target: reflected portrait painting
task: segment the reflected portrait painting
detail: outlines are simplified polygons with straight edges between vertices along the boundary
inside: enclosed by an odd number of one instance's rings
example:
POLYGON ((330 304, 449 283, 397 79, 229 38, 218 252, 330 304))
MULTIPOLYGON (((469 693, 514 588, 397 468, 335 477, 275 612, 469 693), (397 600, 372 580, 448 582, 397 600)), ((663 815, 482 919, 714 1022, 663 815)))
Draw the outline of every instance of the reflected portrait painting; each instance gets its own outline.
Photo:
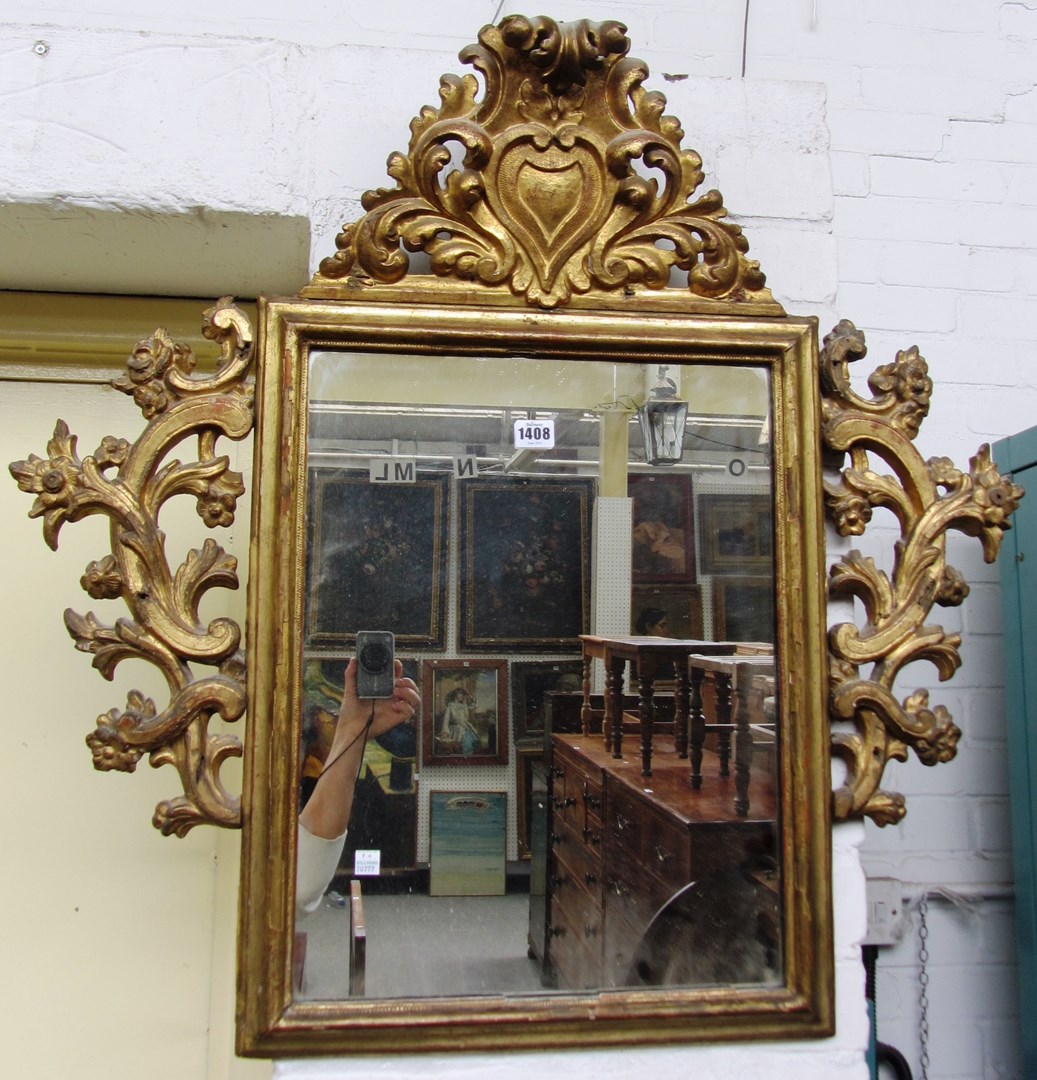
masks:
POLYGON ((508 759, 507 690, 507 665, 505 660, 481 659, 427 660, 423 665, 423 763, 427 765, 473 765, 506 764, 508 759))

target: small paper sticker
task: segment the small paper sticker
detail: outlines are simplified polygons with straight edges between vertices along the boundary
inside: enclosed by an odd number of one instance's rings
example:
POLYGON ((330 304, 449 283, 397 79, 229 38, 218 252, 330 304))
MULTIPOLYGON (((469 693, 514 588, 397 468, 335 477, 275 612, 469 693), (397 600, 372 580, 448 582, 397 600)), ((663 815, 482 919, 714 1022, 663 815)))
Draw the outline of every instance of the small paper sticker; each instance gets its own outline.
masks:
POLYGON ((356 850, 355 855, 354 872, 355 876, 368 875, 377 876, 380 872, 380 850, 356 850))
POLYGON ((554 419, 540 419, 538 420, 519 420, 514 422, 514 444, 517 449, 552 449, 555 443, 554 419))

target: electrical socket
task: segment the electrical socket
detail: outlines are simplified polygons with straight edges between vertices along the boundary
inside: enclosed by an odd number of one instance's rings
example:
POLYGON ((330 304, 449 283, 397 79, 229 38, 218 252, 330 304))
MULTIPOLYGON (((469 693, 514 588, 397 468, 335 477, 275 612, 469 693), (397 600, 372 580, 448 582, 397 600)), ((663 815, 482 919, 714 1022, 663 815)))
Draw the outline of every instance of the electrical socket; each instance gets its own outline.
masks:
POLYGON ((867 932, 862 944, 878 946, 889 946, 897 944, 902 937, 906 919, 903 898, 903 887, 900 881, 888 878, 868 878, 866 882, 867 904, 867 932))

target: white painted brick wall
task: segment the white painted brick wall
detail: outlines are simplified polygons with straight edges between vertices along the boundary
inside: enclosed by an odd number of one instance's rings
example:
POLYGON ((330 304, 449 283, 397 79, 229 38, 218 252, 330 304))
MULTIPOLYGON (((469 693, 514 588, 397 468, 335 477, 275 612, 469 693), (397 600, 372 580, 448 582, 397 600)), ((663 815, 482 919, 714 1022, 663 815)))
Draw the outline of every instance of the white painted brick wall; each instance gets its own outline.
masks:
MULTIPOLYGON (((753 0, 749 10, 745 83, 741 82, 743 4, 707 0, 574 0, 542 6, 558 18, 622 18, 693 145, 747 234, 773 288, 797 311, 819 314, 824 329, 843 315, 867 330, 870 348, 859 378, 916 341, 929 360, 938 388, 918 446, 964 465, 979 445, 1037 422, 1032 332, 1037 274, 1037 5, 1031 0, 753 0)), ((355 216, 361 190, 384 182, 384 156, 406 144, 406 124, 419 104, 434 101, 439 73, 460 70, 455 55, 484 22, 527 6, 494 0, 395 0, 289 8, 274 0, 188 0, 175 6, 108 0, 104 5, 37 0, 31 27, 7 4, 0 83, 5 191, 12 199, 168 209, 198 206, 311 216, 314 261, 326 253, 341 222, 355 216), (30 53, 37 37, 53 46, 45 59, 30 53), (346 117, 364 109, 364 131, 346 117)), ((563 1070, 575 1079, 649 1070, 657 1076, 860 1078, 861 984, 854 950, 863 917, 855 842, 866 832, 864 859, 873 872, 901 879, 912 897, 934 886, 968 886, 977 897, 968 913, 935 899, 931 905, 931 1080, 1020 1076, 1010 881, 996 569, 983 565, 975 540, 951 538, 951 560, 976 586, 965 613, 936 611, 949 627, 964 627, 963 667, 953 682, 934 691, 965 729, 959 761, 933 770, 913 762, 890 770, 889 786, 908 795, 908 819, 900 828, 842 827, 835 832, 840 1035, 834 1042, 808 1046, 539 1056, 535 1059, 440 1059, 355 1066, 298 1065, 292 1075, 515 1076, 563 1070)), ((917 1066, 917 939, 910 936, 879 960, 879 1031, 917 1066)), ((934 679, 928 666, 905 675, 904 692, 934 679)))

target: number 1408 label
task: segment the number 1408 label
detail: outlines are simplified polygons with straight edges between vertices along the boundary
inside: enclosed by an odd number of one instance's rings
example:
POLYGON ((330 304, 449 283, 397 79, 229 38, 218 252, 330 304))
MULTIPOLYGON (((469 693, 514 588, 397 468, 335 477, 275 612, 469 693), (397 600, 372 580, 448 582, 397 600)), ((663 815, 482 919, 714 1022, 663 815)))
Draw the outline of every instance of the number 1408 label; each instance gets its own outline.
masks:
POLYGON ((520 420, 514 422, 514 446, 519 449, 527 448, 534 449, 552 449, 555 443, 554 419, 542 419, 540 420, 520 420))

